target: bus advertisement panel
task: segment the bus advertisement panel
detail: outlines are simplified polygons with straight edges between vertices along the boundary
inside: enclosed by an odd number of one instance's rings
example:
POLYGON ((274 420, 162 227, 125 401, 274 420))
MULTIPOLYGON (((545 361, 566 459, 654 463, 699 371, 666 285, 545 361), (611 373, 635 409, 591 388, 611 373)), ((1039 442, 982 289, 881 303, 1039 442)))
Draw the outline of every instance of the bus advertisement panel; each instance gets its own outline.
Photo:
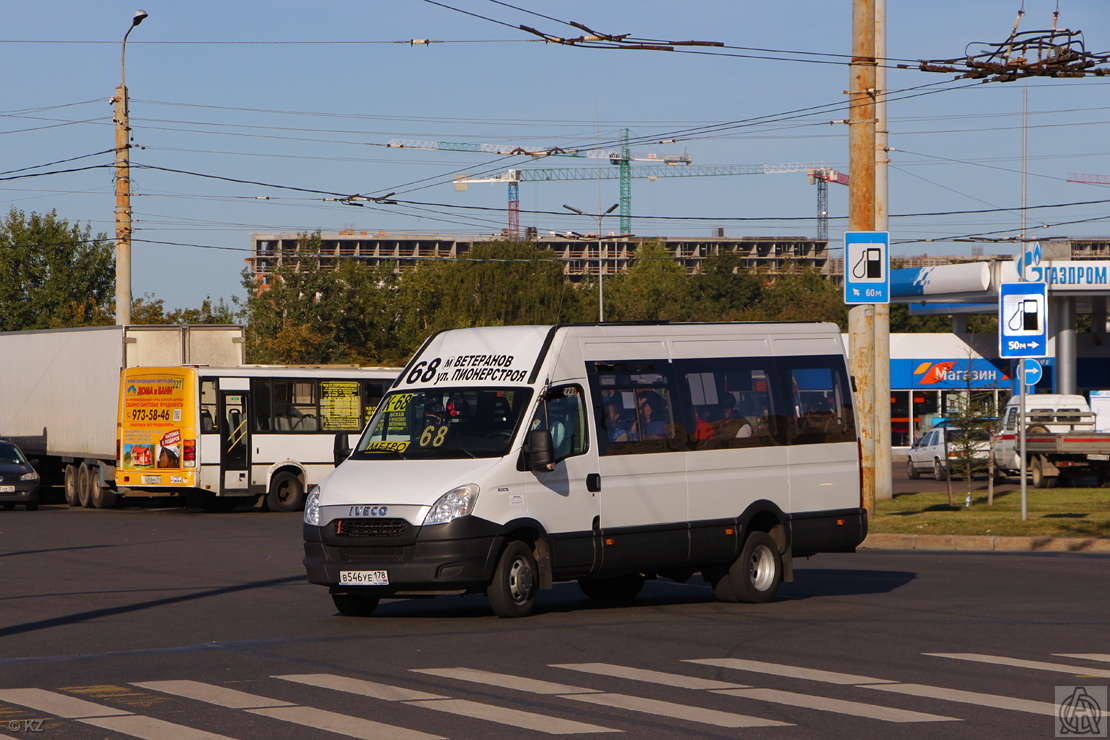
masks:
POLYGON ((153 485, 192 486, 194 482, 196 455, 195 384, 195 371, 187 368, 134 368, 125 370, 120 398, 120 455, 119 472, 137 475, 142 484, 153 485))

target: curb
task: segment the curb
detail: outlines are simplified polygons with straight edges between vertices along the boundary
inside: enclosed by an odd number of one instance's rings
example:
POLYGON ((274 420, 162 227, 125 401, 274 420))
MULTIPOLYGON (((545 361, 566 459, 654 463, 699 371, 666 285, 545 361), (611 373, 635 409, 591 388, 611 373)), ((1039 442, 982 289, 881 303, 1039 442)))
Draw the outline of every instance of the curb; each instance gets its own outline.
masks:
POLYGON ((874 533, 868 535, 857 549, 890 550, 938 551, 983 552, 989 551, 1030 552, 1110 553, 1110 539, 1102 538, 1019 537, 967 536, 941 535, 914 535, 874 533))

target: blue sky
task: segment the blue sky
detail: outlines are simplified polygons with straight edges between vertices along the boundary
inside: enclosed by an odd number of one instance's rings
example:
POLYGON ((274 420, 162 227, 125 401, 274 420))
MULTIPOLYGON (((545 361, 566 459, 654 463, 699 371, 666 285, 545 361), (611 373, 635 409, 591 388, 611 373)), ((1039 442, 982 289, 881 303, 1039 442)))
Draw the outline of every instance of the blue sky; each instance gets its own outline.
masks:
MULTIPOLYGON (((138 6, 150 14, 128 39, 126 62, 133 136, 134 294, 158 297, 171 307, 196 307, 202 299, 244 295, 239 281, 253 233, 362 231, 419 234, 489 234, 506 223, 504 184, 475 184, 459 193, 450 184, 455 173, 492 175, 511 168, 598 167, 598 159, 528 159, 482 154, 385 148, 391 138, 530 146, 586 147, 617 141, 628 127, 636 153, 689 154, 695 165, 825 162, 846 171, 848 152, 845 108, 799 116, 801 110, 845 103, 850 49, 850 2, 701 0, 517 1, 512 4, 549 19, 488 0, 441 0, 485 20, 421 0, 348 1, 56 0, 48 4, 5 2, 0 61, 7 73, 0 125, 0 169, 7 177, 99 165, 97 169, 0 181, 2 207, 57 214, 114 235, 113 129, 110 99, 119 81, 120 42, 138 6), (522 24, 562 37, 583 33, 551 19, 580 22, 598 31, 653 39, 702 40, 789 53, 680 53, 572 48, 543 42, 515 27, 522 24), (382 195, 393 192, 400 205, 355 207, 324 200, 328 193, 382 195), (745 122, 708 135, 675 133, 726 122, 745 122), (442 42, 412 47, 411 38, 442 42)), ((1012 237, 1021 223, 1022 82, 981 84, 908 69, 888 72, 888 90, 934 86, 890 102, 892 256, 969 253, 971 246, 952 237, 990 232, 1012 237), (981 214, 951 214, 972 209, 1001 209, 981 214)), ((707 236, 720 226, 730 236, 815 236, 816 193, 803 173, 632 180, 633 233, 641 236, 707 236)), ((1066 182, 1071 172, 1110 176, 1110 77, 1074 80, 1029 80, 1027 204, 1038 206, 1110 199, 1110 187, 1066 182)), ((888 2, 888 58, 903 60, 958 58, 970 42, 1002 42, 1011 30, 1021 0, 936 0, 930 3, 888 2)), ((520 223, 542 231, 593 231, 596 222, 564 211, 563 203, 592 213, 618 202, 617 180, 522 183, 520 223)), ((1027 222, 1038 236, 1110 236, 1110 209, 1104 204, 1031 209, 1027 222)), ((1088 52, 1110 52, 1110 4, 1103 0, 1060 0, 1060 27, 1083 31, 1088 52)), ((1050 28, 1056 0, 1026 0, 1022 31, 1050 28)), ((848 189, 830 185, 830 237, 838 244, 846 224, 848 189)), ((985 244, 984 253, 1013 253, 1013 244, 985 244)), ((605 220, 605 231, 618 227, 615 214, 605 220)))

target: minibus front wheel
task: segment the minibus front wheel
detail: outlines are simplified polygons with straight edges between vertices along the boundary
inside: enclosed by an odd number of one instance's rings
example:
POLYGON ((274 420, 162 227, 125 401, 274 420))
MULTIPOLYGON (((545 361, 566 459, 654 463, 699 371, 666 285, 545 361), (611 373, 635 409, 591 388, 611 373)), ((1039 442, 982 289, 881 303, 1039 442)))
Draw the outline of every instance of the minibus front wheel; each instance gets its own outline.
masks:
POLYGON ((531 548, 528 543, 518 540, 507 543, 494 570, 493 579, 485 592, 495 614, 500 617, 511 618, 526 616, 533 608, 539 585, 539 570, 531 548))
POLYGON ((725 601, 736 601, 746 603, 766 603, 773 599, 783 578, 783 563, 778 544, 770 534, 754 530, 746 539, 740 555, 717 585, 716 590, 719 598, 725 601))
POLYGON ((374 612, 379 603, 380 599, 366 594, 352 593, 331 593, 334 606, 341 615, 349 617, 368 617, 374 612))

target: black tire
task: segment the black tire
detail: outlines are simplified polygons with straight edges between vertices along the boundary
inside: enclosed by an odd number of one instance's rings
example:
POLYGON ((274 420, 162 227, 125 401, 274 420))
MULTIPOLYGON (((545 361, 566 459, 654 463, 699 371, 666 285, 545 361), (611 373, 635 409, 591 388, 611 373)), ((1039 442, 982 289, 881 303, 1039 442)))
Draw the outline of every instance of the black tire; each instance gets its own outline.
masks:
POLYGON ((80 506, 78 467, 72 464, 66 464, 64 470, 64 483, 65 499, 67 504, 72 507, 76 507, 80 506))
POLYGON ((939 459, 935 459, 933 465, 935 481, 946 481, 948 478, 948 472, 947 467, 940 462, 939 459))
POLYGON ((642 589, 645 582, 643 574, 636 573, 604 578, 585 578, 577 580, 579 587, 588 598, 597 600, 610 601, 630 601, 636 598, 642 589))
POLYGON ((915 468, 913 464, 912 459, 907 458, 907 477, 912 480, 918 480, 920 477, 920 472, 915 468))
POLYGON ((726 577, 730 584, 737 601, 744 603, 766 603, 773 599, 782 580, 783 570, 781 554, 775 541, 768 533, 756 531, 751 533, 745 541, 739 558, 733 563, 726 577))
POLYGON ((77 485, 78 501, 81 507, 92 508, 92 494, 93 484, 91 479, 94 474, 90 467, 86 463, 81 463, 78 468, 77 485))
POLYGON ((349 617, 370 617, 380 602, 380 598, 361 594, 346 594, 332 594, 333 604, 341 615, 349 617))
POLYGON ((266 505, 269 511, 290 512, 303 508, 304 502, 304 486, 296 475, 290 472, 284 471, 276 474, 272 479, 266 499, 266 505))
POLYGON ((91 493, 93 507, 100 509, 110 509, 116 507, 118 500, 118 495, 114 490, 95 485, 91 493))
POLYGON ((492 608, 497 616, 505 618, 514 618, 526 616, 533 608, 537 594, 539 577, 538 568, 530 547, 527 543, 517 540, 508 543, 502 553, 494 572, 492 581, 485 591, 492 608))
POLYGON ((1040 489, 1055 488, 1057 481, 1056 477, 1045 475, 1040 458, 1034 458, 1031 467, 1031 477, 1034 488, 1040 489))

